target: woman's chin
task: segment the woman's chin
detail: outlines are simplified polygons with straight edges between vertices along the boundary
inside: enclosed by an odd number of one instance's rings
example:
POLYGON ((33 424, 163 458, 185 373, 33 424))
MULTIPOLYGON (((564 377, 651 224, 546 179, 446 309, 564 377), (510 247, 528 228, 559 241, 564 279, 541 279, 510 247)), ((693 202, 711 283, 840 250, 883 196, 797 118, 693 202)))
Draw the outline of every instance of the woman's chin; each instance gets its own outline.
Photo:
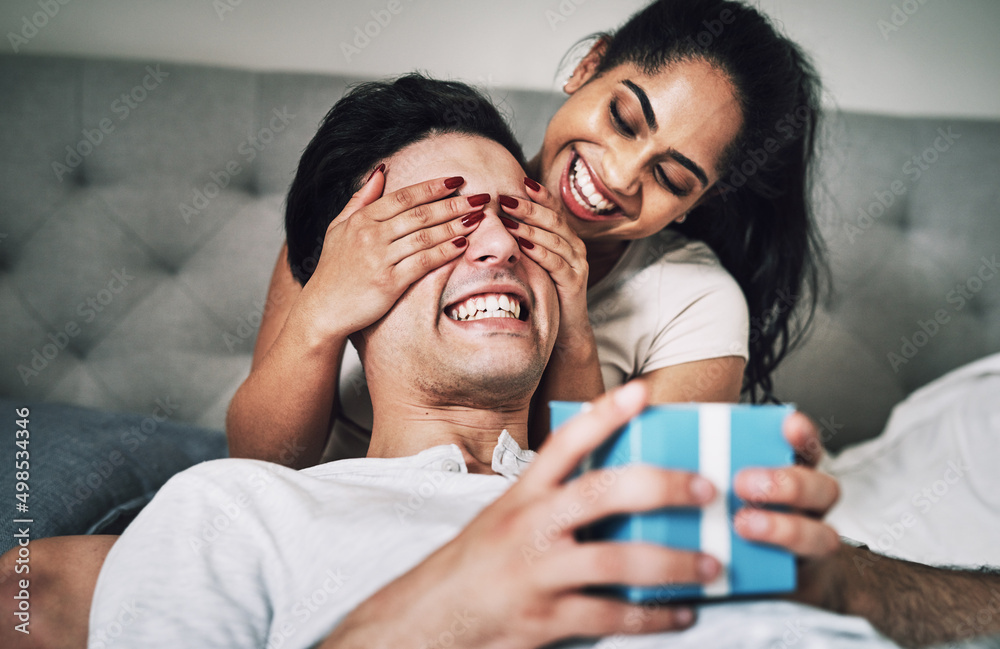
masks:
POLYGON ((564 207, 563 213, 567 223, 577 236, 587 244, 603 242, 626 240, 634 238, 621 230, 623 223, 604 220, 588 220, 578 218, 564 207))

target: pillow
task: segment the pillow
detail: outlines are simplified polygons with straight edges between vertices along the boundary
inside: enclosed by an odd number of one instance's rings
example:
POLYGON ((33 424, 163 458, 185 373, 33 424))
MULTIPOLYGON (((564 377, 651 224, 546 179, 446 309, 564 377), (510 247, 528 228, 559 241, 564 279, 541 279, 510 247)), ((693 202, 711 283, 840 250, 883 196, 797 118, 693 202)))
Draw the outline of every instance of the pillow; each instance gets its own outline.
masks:
POLYGON ((841 499, 826 518, 840 533, 866 543, 875 552, 932 565, 969 566, 1000 565, 1000 492, 996 466, 1000 465, 1000 441, 996 438, 1000 423, 1000 354, 995 354, 951 372, 920 389, 896 406, 884 432, 877 438, 846 450, 821 467, 841 480, 841 499))
POLYGON ((0 492, 13 501, 15 496, 17 473, 13 464, 22 448, 16 446, 15 430, 20 430, 18 408, 28 408, 28 497, 24 499, 27 512, 14 512, 17 502, 8 503, 11 514, 0 519, 0 554, 14 546, 16 529, 15 519, 30 519, 30 538, 85 534, 118 534, 171 476, 199 462, 226 457, 227 446, 224 432, 168 421, 158 421, 149 415, 105 412, 61 404, 16 402, 0 398, 0 420, 5 431, 3 456, 11 463, 0 472, 0 492))

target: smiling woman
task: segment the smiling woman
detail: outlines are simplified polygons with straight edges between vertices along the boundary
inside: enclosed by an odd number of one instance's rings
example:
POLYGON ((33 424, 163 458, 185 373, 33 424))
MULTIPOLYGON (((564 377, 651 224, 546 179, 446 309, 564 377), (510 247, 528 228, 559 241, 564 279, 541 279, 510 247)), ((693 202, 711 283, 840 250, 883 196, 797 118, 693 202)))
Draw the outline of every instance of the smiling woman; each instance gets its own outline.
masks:
POLYGON ((728 77, 703 59, 672 63, 669 70, 650 75, 631 65, 621 65, 608 74, 595 75, 596 62, 606 46, 601 42, 564 87, 572 96, 552 120, 535 166, 549 172, 539 174, 549 187, 556 185, 559 196, 571 215, 583 221, 574 228, 584 240, 613 239, 632 240, 658 233, 720 178, 717 169, 740 130, 743 118, 728 77))
MULTIPOLYGON (((613 32, 598 36, 563 88, 569 97, 548 124, 541 150, 527 165, 529 177, 515 195, 469 196, 464 209, 499 203, 501 223, 517 237, 519 252, 549 272, 559 296, 560 318, 555 351, 538 392, 533 444, 546 435, 549 400, 587 400, 636 376, 648 379, 653 402, 758 400, 771 399, 771 374, 802 331, 796 319, 808 322, 817 294, 816 245, 806 196, 818 103, 818 80, 805 56, 756 9, 732 0, 658 0, 613 32), (786 115, 795 115, 795 128, 787 129, 786 115)), ((423 230, 406 230, 406 255, 365 239, 338 239, 319 225, 289 241, 288 255, 279 256, 267 302, 285 307, 267 310, 258 335, 251 374, 233 399, 226 423, 232 455, 277 460, 288 443, 306 448, 295 464, 305 466, 327 458, 364 454, 371 422, 364 374, 345 337, 366 318, 386 310, 403 290, 397 279, 433 270, 456 256, 480 216, 435 207, 444 194, 404 188, 405 200, 392 199, 426 222, 423 230), (336 255, 340 269, 302 287, 317 259, 330 268, 336 255), (337 381, 343 358, 345 379, 337 381)), ((357 192, 339 219, 375 206, 394 169, 372 153, 382 140, 377 132, 342 150, 336 173, 358 175, 357 192)), ((483 297, 454 306, 460 319, 498 313, 483 297)), ((389 139, 406 118, 390 114, 376 126, 389 139)), ((329 212, 331 202, 316 203, 304 213, 329 212)), ((437 106, 443 116, 456 117, 454 106, 437 106)), ((289 199, 289 216, 294 218, 296 187, 289 199)))
POLYGON ((661 0, 640 11, 616 32, 600 35, 564 87, 570 96, 550 122, 541 150, 528 169, 562 200, 561 211, 587 246, 592 284, 604 276, 623 255, 621 241, 645 238, 666 228, 706 244, 739 285, 748 305, 751 327, 743 390, 752 398, 770 399, 771 374, 797 337, 793 315, 809 317, 817 294, 817 245, 807 197, 819 103, 819 80, 804 54, 794 43, 780 35, 763 15, 742 3, 711 0, 683 2, 661 0))

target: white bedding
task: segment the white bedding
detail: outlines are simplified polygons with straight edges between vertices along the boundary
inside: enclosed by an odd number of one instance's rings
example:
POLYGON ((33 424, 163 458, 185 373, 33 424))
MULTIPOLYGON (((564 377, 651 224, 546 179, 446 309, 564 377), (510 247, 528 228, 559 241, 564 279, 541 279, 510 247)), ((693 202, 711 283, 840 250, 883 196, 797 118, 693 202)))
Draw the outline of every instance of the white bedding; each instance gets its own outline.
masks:
POLYGON ((971 566, 1000 565, 1000 353, 958 369, 915 392, 894 409, 885 431, 877 438, 847 450, 823 465, 823 469, 840 478, 843 497, 827 519, 843 535, 866 543, 873 551, 933 565, 971 566))

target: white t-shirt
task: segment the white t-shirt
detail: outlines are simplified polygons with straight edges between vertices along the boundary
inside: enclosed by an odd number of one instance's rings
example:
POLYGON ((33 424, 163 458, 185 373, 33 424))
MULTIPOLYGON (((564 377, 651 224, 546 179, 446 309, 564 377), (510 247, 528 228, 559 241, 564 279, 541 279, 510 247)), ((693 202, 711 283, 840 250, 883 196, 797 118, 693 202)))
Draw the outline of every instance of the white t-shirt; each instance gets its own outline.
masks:
POLYGON ((454 537, 470 519, 507 489, 512 481, 500 475, 468 474, 458 446, 438 446, 407 458, 342 460, 299 471, 257 460, 227 459, 203 463, 172 477, 127 529, 108 554, 98 579, 90 614, 89 649, 111 647, 288 648, 311 647, 325 637, 350 610, 454 537))
MULTIPOLYGON (((740 287, 723 267, 709 247, 668 228, 653 236, 630 242, 626 250, 607 276, 587 291, 588 310, 597 345, 605 387, 611 389, 631 379, 665 367, 696 361, 729 356, 748 358, 749 317, 746 302, 740 287)), ((372 407, 361 363, 354 348, 349 343, 342 364, 340 383, 341 410, 325 459, 362 456, 366 451, 372 423, 372 407)))
MULTIPOLYGON (((469 474, 457 445, 436 446, 411 457, 387 459, 349 459, 297 471, 262 461, 229 459, 202 463, 171 478, 111 549, 99 575, 90 612, 89 649, 159 647, 304 649, 320 642, 359 604, 453 538, 480 510, 504 493, 532 456, 503 433, 493 457, 493 469, 506 475, 469 474)), ((783 640, 800 647, 886 647, 867 622, 781 601, 705 606, 695 627, 682 634, 606 639, 598 647, 662 647, 668 639, 671 647, 740 646, 764 647, 783 640)), ((416 646, 449 646, 455 638, 414 638, 416 646)), ((455 624, 474 623, 480 612, 455 610, 455 624)))

